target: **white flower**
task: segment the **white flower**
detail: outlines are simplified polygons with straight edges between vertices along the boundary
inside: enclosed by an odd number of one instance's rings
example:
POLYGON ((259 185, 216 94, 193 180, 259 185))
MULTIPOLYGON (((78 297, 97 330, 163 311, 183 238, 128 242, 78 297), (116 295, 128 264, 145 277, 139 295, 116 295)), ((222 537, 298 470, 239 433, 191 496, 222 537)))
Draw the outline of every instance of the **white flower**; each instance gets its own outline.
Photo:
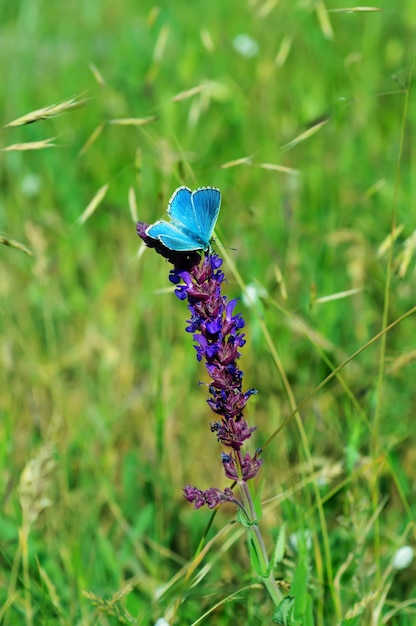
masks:
POLYGON ((256 306, 259 304, 260 300, 266 298, 268 294, 265 288, 259 284, 249 283, 246 287, 242 295, 242 299, 245 306, 250 307, 256 306))
POLYGON ((39 193, 41 186, 41 178, 37 174, 31 173, 27 173, 23 178, 21 182, 21 189, 23 194, 27 197, 35 197, 39 193))
POLYGON ((233 46, 236 51, 243 56, 247 58, 251 58, 257 55, 259 50, 259 46, 257 42, 253 38, 246 34, 239 34, 234 38, 233 42, 233 46))
POLYGON ((393 567, 398 570, 406 569, 412 563, 414 556, 414 550, 410 545, 405 545, 398 549, 395 554, 393 561, 393 567))

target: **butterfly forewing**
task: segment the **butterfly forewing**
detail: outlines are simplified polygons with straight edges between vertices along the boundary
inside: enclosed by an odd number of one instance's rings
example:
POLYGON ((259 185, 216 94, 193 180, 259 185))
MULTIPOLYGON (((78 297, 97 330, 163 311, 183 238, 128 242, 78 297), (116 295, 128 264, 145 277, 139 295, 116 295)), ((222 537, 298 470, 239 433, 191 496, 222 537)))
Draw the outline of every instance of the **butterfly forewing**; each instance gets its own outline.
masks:
POLYGON ((221 201, 221 195, 218 189, 211 187, 198 188, 193 194, 192 197, 196 218, 198 221, 199 227, 208 245, 212 236, 219 213, 221 201))
POLYGON ((192 230, 195 221, 195 217, 192 200, 192 191, 186 187, 180 187, 174 192, 169 201, 167 212, 173 222, 177 222, 182 226, 191 230, 192 230))

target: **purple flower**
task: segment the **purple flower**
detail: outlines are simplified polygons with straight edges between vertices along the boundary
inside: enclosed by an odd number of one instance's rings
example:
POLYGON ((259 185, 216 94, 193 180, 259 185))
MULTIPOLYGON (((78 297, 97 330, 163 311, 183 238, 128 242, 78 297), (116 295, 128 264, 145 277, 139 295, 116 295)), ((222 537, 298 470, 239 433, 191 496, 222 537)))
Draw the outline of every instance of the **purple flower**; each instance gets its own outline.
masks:
POLYGON ((252 458, 248 451, 245 456, 239 459, 240 463, 238 465, 232 456, 224 453, 222 455, 222 462, 226 476, 232 480, 242 480, 246 481, 256 476, 263 462, 262 460, 257 458, 258 453, 252 458))
POLYGON ((238 420, 230 419, 225 422, 223 420, 211 424, 211 431, 216 432, 218 441, 236 450, 240 449, 244 443, 244 441, 250 438, 256 427, 249 427, 243 417, 238 420))
MULTIPOLYGON (((210 379, 208 404, 214 413, 218 416, 218 420, 211 424, 211 431, 216 434, 218 441, 230 451, 221 455, 225 474, 231 480, 246 481, 256 476, 263 462, 258 458, 259 450, 252 458, 248 452, 243 456, 240 451, 246 440, 250 438, 255 428, 248 425, 243 416, 244 409, 250 397, 257 392, 253 388, 243 392, 243 373, 239 367, 240 350, 246 343, 245 335, 241 331, 246 324, 240 313, 234 314, 238 299, 229 300, 222 293, 222 288, 225 278, 221 270, 222 260, 217 254, 206 253, 202 261, 199 253, 175 252, 168 249, 159 242, 146 236, 146 224, 140 223, 136 226, 138 234, 149 247, 153 247, 173 264, 168 278, 175 286, 175 294, 181 301, 187 300, 190 317, 187 322, 186 332, 192 334, 197 359, 204 362, 210 379)), ((188 501, 193 502, 196 509, 206 504, 210 509, 225 501, 231 501, 240 505, 229 489, 223 492, 215 488, 203 491, 189 485, 183 489, 185 497, 188 501)))
POLYGON ((204 491, 199 490, 198 488, 188 485, 183 488, 184 496, 189 502, 194 503, 194 508, 199 509, 205 504, 212 509, 219 504, 226 502, 233 502, 237 503, 234 497, 234 495, 231 489, 226 488, 223 492, 216 488, 210 488, 204 491))

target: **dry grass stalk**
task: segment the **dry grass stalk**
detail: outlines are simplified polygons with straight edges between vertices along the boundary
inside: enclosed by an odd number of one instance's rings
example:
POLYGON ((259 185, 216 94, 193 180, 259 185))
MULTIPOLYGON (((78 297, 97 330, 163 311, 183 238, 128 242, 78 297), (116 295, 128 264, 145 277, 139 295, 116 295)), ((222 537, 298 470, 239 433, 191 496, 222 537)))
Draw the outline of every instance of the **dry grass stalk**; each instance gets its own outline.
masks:
POLYGON ((25 253, 30 256, 34 256, 33 255, 32 251, 23 244, 15 240, 7 238, 7 237, 0 235, 0 244, 6 245, 13 248, 17 249, 25 253))
POLYGON ((3 152, 16 151, 39 150, 52 147, 56 147, 56 144, 52 143, 55 138, 50 138, 43 140, 23 143, 13 144, 2 149, 3 152))
POLYGON ((135 126, 139 126, 146 125, 155 121, 159 118, 155 115, 146 117, 138 118, 126 118, 112 119, 107 123, 114 125, 135 126))
POLYGON ((56 466, 52 448, 48 443, 39 452, 37 456, 28 461, 22 472, 18 487, 18 492, 23 518, 23 526, 31 526, 37 519, 44 510, 52 505, 52 500, 47 496, 52 476, 55 470, 56 466))
POLYGON ((87 99, 78 100, 77 98, 72 98, 61 103, 47 106, 30 112, 20 117, 5 125, 4 128, 20 126, 30 124, 34 122, 51 118, 76 108, 83 106, 87 101, 87 99))

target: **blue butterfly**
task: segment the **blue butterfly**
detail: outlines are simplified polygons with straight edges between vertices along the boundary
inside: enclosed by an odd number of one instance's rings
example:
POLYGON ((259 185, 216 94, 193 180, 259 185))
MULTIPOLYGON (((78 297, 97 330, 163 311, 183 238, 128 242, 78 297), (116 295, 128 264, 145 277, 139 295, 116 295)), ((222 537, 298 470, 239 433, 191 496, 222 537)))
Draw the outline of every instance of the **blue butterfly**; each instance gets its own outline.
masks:
POLYGON ((211 187, 202 187, 192 192, 189 188, 182 186, 175 190, 168 204, 167 212, 172 221, 159 220, 146 228, 146 235, 161 242, 164 246, 173 251, 182 252, 188 252, 200 250, 207 251, 210 247, 210 242, 220 210, 221 196, 219 189, 211 187))

